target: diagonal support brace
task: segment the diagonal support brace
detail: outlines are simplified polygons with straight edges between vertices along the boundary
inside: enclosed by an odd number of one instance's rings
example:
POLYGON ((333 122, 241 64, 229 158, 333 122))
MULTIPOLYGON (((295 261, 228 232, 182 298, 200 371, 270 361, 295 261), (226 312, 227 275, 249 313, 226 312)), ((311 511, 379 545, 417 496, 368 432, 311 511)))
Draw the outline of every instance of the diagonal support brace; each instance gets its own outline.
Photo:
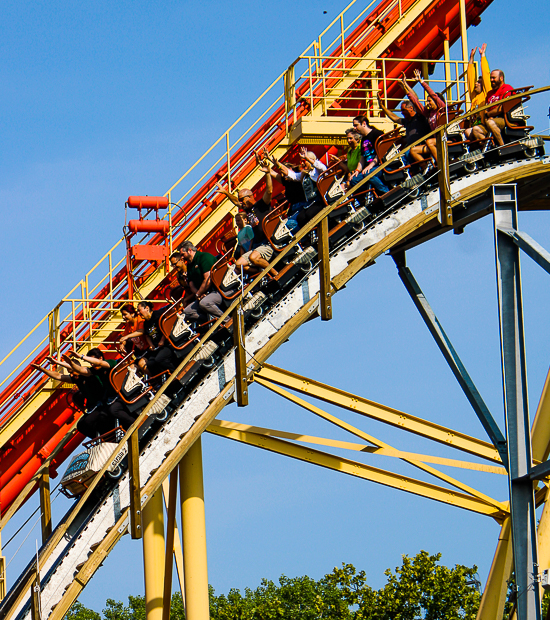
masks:
POLYGON ((540 266, 548 273, 550 274, 550 253, 528 235, 524 232, 516 230, 512 228, 502 227, 498 226, 498 230, 503 233, 509 236, 516 245, 521 249, 540 266))
POLYGON ((453 346, 409 268, 406 265, 405 252, 393 256, 401 279, 419 312, 471 405, 492 442, 497 450, 506 469, 508 460, 507 453, 506 441, 502 433, 453 346))

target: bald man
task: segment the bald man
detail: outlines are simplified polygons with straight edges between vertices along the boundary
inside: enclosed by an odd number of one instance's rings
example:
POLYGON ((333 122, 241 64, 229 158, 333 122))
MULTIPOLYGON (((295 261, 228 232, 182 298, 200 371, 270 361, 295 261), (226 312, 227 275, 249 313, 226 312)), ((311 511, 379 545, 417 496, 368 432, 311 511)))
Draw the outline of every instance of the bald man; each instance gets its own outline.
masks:
MULTIPOLYGON (((486 137, 490 131, 499 146, 503 146, 502 130, 506 127, 502 105, 496 105, 482 113, 483 120, 483 124, 475 125, 471 131, 475 139, 482 139, 486 137)), ((497 69, 490 72, 490 76, 491 90, 487 93, 486 104, 495 103, 513 94, 513 87, 505 83, 505 73, 501 70, 497 69)))

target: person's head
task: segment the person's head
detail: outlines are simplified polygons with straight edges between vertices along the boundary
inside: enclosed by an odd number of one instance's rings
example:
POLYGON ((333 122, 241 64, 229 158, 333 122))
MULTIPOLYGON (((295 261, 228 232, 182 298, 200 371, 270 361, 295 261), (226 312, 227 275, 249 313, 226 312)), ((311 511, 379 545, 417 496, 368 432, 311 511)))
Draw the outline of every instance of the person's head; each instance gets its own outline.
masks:
POLYGON ((428 111, 433 111, 437 110, 437 104, 433 97, 429 94, 426 99, 426 101, 425 106, 428 111))
POLYGON ((355 148, 360 145, 361 139, 361 134, 355 129, 350 129, 345 130, 346 138, 348 143, 351 148, 355 148))
POLYGON ((246 210, 252 207, 255 203, 253 194, 251 190, 246 188, 238 191, 237 197, 239 201, 243 208, 246 210))
POLYGON ((477 94, 481 94, 483 91, 483 81, 481 77, 476 80, 474 88, 474 92, 477 94))
POLYGON ((170 263, 173 268, 179 271, 185 271, 185 260, 181 252, 182 251, 175 251, 170 257, 170 263))
POLYGON ((132 321, 137 315, 137 312, 132 304, 126 304, 122 306, 121 311, 122 316, 125 321, 128 322, 132 321))
POLYGON ((179 252, 185 262, 187 263, 192 261, 197 251, 197 249, 192 242, 188 241, 184 241, 179 248, 179 252))
POLYGON ((153 310, 153 306, 150 302, 146 301, 143 301, 138 304, 138 312, 143 319, 147 320, 151 318, 153 310))
POLYGON ((496 70, 491 71, 490 77, 491 87, 494 90, 499 88, 505 81, 505 75, 503 71, 499 69, 494 69, 496 70))
POLYGON ((300 170, 304 172, 308 172, 313 169, 313 165, 310 160, 316 161, 317 157, 312 151, 307 151, 304 158, 300 153, 300 170))
POLYGON ((235 223, 239 230, 245 227, 248 223, 248 221, 245 214, 240 212, 238 212, 235 216, 235 223))
MULTIPOLYGON (((102 351, 98 348, 91 348, 86 355, 89 357, 95 358, 100 360, 104 360, 104 355, 102 351)), ((92 367, 97 368, 102 368, 96 364, 92 364, 92 367)))
POLYGON ((416 113, 416 111, 413 105, 409 100, 406 100, 401 103, 400 109, 402 114, 405 119, 414 117, 416 113))
POLYGON ((363 135, 368 135, 373 128, 369 121, 367 117, 363 115, 359 115, 353 119, 353 125, 356 131, 363 135))

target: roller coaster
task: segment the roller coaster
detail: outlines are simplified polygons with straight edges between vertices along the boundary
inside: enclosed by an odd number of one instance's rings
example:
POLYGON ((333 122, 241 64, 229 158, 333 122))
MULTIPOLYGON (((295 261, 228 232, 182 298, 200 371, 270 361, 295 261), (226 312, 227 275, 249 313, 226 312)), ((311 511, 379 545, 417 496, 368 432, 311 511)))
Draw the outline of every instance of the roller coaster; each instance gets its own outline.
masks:
MULTIPOLYGON (((34 493, 40 493, 43 545, 8 590, 4 558, 0 558, 0 615, 3 620, 61 620, 123 534, 144 539, 147 618, 169 619, 173 559, 150 529, 163 514, 163 493, 167 504, 166 548, 185 572, 184 600, 189 620, 209 617, 200 434, 207 432, 492 517, 503 528, 478 618, 502 618, 508 579, 514 569, 517 592, 516 612, 519 618, 540 618, 540 569, 550 566, 550 548, 537 534, 534 509, 546 500, 545 487, 537 484, 549 476, 548 380, 532 428, 528 416, 519 250, 550 272, 550 254, 518 228, 518 211, 546 209, 550 159, 545 153, 546 138, 526 123, 525 103, 549 88, 518 87, 502 104, 504 146, 488 138, 473 143, 463 136, 473 112, 468 110, 466 28, 477 23, 490 0, 379 0, 359 9, 354 1, 162 197, 129 196, 126 209, 138 209, 138 219, 125 222, 125 234, 72 291, 0 362, 6 372, 0 397, 0 531, 34 493), (332 297, 384 253, 391 255, 406 288, 488 435, 487 442, 270 365, 267 360, 307 321, 332 319, 332 297), (406 251, 447 232, 461 233, 466 226, 489 214, 494 222, 506 421, 506 433, 499 429, 406 263, 406 251), (270 265, 244 275, 234 263, 236 205, 217 189, 222 182, 229 193, 247 187, 258 201, 265 189, 261 158, 292 164, 304 144, 328 165, 316 183, 321 205, 300 229, 289 226, 288 205, 280 184, 275 183, 272 208, 260 226, 274 253, 270 265), (292 434, 216 419, 227 403, 247 406, 249 386, 255 382, 368 442, 369 450, 392 454, 437 479, 430 483, 302 446, 292 434), (80 356, 96 346, 117 362, 109 375, 114 390, 137 417, 130 430, 95 440, 67 464, 84 439, 75 427, 82 414, 71 385, 43 376, 34 365, 51 365, 72 352, 80 356), (401 452, 299 397, 302 393, 487 460, 486 471, 507 471, 510 482, 510 501, 498 501, 433 467, 450 461, 401 452), (384 93, 383 107, 393 108, 401 99, 398 81, 417 69, 442 88, 447 102, 429 136, 436 139, 438 165, 429 160, 412 162, 406 156, 422 140, 404 146, 402 134, 382 113, 377 93, 384 93), (178 368, 153 379, 137 375, 132 352, 121 358, 115 347, 122 327, 121 305, 145 300, 163 310, 160 328, 177 356, 178 368), (175 277, 168 258, 185 240, 218 257, 210 275, 223 300, 223 315, 201 324, 184 320, 181 299, 170 299, 175 277), (375 144, 380 167, 348 190, 339 183, 339 168, 331 163, 354 116, 365 115, 384 133, 375 144), (63 489, 75 502, 55 527, 52 523, 49 481, 64 464, 63 489), (183 551, 174 543, 178 477, 182 510, 183 551), (368 182, 379 173, 390 191, 379 194, 368 182), (464 58, 451 61, 449 48, 460 37, 464 58), (241 134, 242 123, 261 111, 241 134), (47 332, 39 344, 31 345, 42 330, 47 332), (175 192, 187 188, 177 201, 175 192)), ((313 445, 336 446, 328 439, 310 438, 313 445)), ((548 519, 545 503, 538 529, 543 532, 548 519)))

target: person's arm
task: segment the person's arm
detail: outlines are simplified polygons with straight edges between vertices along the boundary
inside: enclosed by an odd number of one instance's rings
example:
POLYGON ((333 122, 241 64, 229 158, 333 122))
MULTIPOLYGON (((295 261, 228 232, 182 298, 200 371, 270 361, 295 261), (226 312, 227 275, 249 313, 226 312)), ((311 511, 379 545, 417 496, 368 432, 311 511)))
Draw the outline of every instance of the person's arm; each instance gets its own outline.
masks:
POLYGON ((149 335, 146 335, 146 339, 149 349, 155 350, 155 346, 152 340, 149 335))
POLYGON ((201 285, 196 293, 196 297, 200 300, 202 296, 203 297, 205 293, 210 287, 211 280, 210 275, 210 271, 203 273, 203 280, 201 284, 201 285))
POLYGON ((123 343, 130 339, 141 336, 144 334, 143 330, 137 330, 127 335, 123 335, 119 340, 120 343, 123 343))
POLYGON ((271 173, 271 167, 269 163, 265 163, 259 168, 265 175, 266 185, 266 189, 263 195, 262 199, 266 205, 271 205, 272 196, 273 192, 273 183, 271 173))
MULTIPOLYGON (((69 364, 71 369, 78 374, 85 376, 91 376, 91 372, 90 368, 85 367, 81 366, 75 362, 67 354, 63 354, 63 359, 69 364)), ((73 352, 75 355, 77 354, 73 352)))
POLYGON ((239 206, 240 202, 236 196, 235 196, 227 190, 223 188, 219 182, 217 182, 216 185, 216 193, 220 193, 228 198, 235 206, 239 206))
POLYGON ((45 359, 51 363, 62 367, 68 370, 71 370, 72 368, 68 363, 61 360, 57 360, 51 356, 47 356, 45 359))
POLYGON ((483 88, 485 94, 491 90, 490 75, 490 70, 488 62, 485 54, 487 45, 485 42, 480 49, 480 53, 481 61, 480 60, 483 88))
MULTIPOLYGON (((421 75, 419 70, 415 70, 415 78, 421 85, 427 94, 434 100, 436 104, 438 109, 446 108, 446 102, 431 88, 429 84, 426 83, 421 75)), ((413 95, 416 96, 413 91, 413 95)))
POLYGON ((42 367, 37 364, 31 363, 31 367, 43 373, 54 380, 67 382, 70 383, 74 383, 74 378, 70 375, 62 374, 56 371, 46 369, 42 367))
POLYGON ((471 51, 469 61, 467 68, 467 81, 468 91, 471 99, 475 98, 475 87, 477 79, 476 68, 474 63, 475 53, 478 47, 474 47, 471 51))
POLYGON ((380 95, 380 93, 377 93, 377 98, 379 106, 385 114, 391 120, 395 123, 403 124, 402 123, 402 119, 399 118, 394 112, 389 110, 384 104, 380 95))
POLYGON ((105 369, 109 369, 111 368, 108 362, 104 360, 83 354, 78 354, 74 351, 70 353, 76 357, 90 364, 98 366, 105 369))

